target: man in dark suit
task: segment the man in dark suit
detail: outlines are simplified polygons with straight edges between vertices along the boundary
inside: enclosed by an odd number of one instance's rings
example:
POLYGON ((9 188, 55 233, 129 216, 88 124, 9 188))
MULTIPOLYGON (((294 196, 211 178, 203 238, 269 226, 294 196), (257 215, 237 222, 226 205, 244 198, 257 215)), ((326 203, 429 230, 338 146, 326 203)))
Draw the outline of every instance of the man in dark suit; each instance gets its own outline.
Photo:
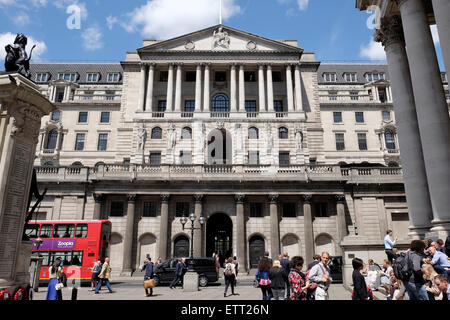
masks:
POLYGON ((181 280, 183 284, 183 276, 185 272, 184 272, 186 268, 185 262, 185 258, 181 258, 183 259, 180 259, 176 266, 175 277, 170 286, 171 289, 175 288, 179 280, 181 280))

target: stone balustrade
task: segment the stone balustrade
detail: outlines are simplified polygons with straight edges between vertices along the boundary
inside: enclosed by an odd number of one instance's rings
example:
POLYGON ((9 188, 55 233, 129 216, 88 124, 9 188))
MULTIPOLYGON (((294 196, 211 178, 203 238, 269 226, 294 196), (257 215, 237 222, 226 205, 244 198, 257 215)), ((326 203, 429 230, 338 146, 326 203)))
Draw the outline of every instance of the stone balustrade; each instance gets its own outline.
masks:
POLYGON ((76 182, 100 180, 142 180, 183 181, 187 180, 208 181, 234 181, 238 180, 249 181, 297 181, 301 182, 314 181, 341 181, 358 184, 365 183, 403 183, 403 175, 402 168, 395 167, 377 168, 343 168, 333 165, 318 165, 314 166, 304 165, 273 166, 269 165, 143 165, 105 164, 95 168, 79 167, 36 167, 38 182, 76 182))

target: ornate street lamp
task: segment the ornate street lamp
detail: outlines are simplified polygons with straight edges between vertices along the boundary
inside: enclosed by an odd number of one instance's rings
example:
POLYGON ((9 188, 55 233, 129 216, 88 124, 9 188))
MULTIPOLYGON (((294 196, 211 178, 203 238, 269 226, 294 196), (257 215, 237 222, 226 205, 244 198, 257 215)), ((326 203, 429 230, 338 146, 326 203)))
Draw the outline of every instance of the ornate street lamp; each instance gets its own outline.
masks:
MULTIPOLYGON (((190 258, 192 259, 194 254, 193 247, 194 231, 197 230, 201 230, 205 222, 205 219, 202 214, 199 218, 200 228, 196 228, 195 229, 194 224, 196 220, 196 217, 194 212, 193 212, 189 215, 189 219, 191 222, 191 228, 187 228, 191 230, 190 250, 190 258)), ((180 218, 180 221, 182 225, 182 230, 184 231, 186 227, 185 226, 188 221, 188 217, 184 216, 180 218)))

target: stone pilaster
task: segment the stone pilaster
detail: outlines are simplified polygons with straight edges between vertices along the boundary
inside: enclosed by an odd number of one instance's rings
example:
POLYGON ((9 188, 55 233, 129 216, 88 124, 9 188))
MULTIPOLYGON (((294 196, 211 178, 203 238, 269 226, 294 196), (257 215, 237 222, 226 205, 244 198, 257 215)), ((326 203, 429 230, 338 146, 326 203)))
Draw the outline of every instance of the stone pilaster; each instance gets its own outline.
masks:
POLYGON ((234 62, 231 66, 230 86, 230 108, 231 112, 236 112, 237 110, 237 83, 236 66, 237 66, 234 62))
POLYGON ((174 74, 174 64, 172 63, 170 63, 168 69, 168 79, 167 88, 166 107, 166 111, 168 112, 172 112, 173 110, 173 94, 174 74))
POLYGON ((211 93, 210 88, 210 63, 205 63, 204 78, 204 92, 203 105, 203 109, 205 112, 209 112, 210 110, 211 93))
POLYGON ((312 195, 302 195, 303 204, 304 222, 305 249, 305 263, 311 263, 314 255, 315 247, 313 228, 312 211, 311 204, 312 195))
POLYGON ((99 220, 102 218, 101 213, 102 203, 104 199, 104 195, 102 194, 94 193, 93 195, 94 201, 95 199, 93 218, 95 220, 99 220))
POLYGON ((294 94, 293 90, 292 73, 292 65, 288 64, 287 66, 286 64, 286 78, 287 94, 288 110, 289 112, 293 112, 294 110, 294 94))
POLYGON ((239 111, 241 112, 245 112, 245 102, 246 98, 245 83, 245 68, 244 64, 240 64, 239 67, 239 111))
POLYGON ((195 200, 194 211, 196 219, 194 223, 194 228, 195 226, 196 230, 194 230, 194 240, 193 238, 194 244, 193 242, 194 257, 201 257, 202 255, 202 248, 203 228, 205 227, 200 224, 199 219, 202 215, 203 205, 203 201, 204 195, 202 194, 195 194, 194 197, 195 200))
POLYGON ((201 112, 202 108, 202 64, 197 64, 196 71, 196 80, 195 99, 195 111, 197 112, 201 112))
POLYGON ((237 238, 236 252, 239 264, 240 271, 243 272, 247 270, 247 257, 245 249, 246 248, 245 225, 244 203, 245 197, 244 193, 235 195, 236 209, 236 227, 237 233, 236 240, 237 238))
POLYGON ((168 208, 170 195, 164 193, 161 197, 161 210, 160 223, 159 246, 159 256, 164 262, 168 257, 167 250, 168 245, 169 219, 169 212, 168 208))
POLYGON ((271 257, 276 260, 280 254, 280 241, 279 224, 278 205, 278 201, 279 195, 275 194, 270 194, 268 200, 269 198, 270 216, 270 227, 271 233, 270 231, 271 247, 271 257))
POLYGON ((137 111, 140 112, 144 111, 145 105, 145 88, 147 72, 147 66, 144 64, 141 65, 140 77, 139 96, 138 102, 138 106, 137 111))
POLYGON ((302 86, 301 77, 300 64, 296 64, 295 67, 294 78, 295 76, 295 105, 296 111, 303 111, 302 98, 302 86))
POLYGON ((154 88, 154 82, 155 64, 152 62, 149 66, 148 78, 147 85, 146 102, 145 107, 145 111, 149 112, 153 111, 153 104, 154 96, 153 98, 154 88))
POLYGON ((267 98, 268 112, 274 112, 274 97, 273 82, 272 71, 272 67, 269 63, 269 65, 267 65, 267 98))
POLYGON ((130 276, 133 269, 131 265, 132 261, 132 251, 134 228, 134 222, 135 210, 136 198, 137 198, 136 194, 128 194, 127 197, 127 207, 126 226, 126 230, 124 238, 123 247, 123 258, 122 271, 120 274, 130 276))
POLYGON ((264 69, 264 65, 261 64, 258 66, 259 70, 258 77, 259 87, 258 85, 259 91, 259 111, 262 112, 266 111, 266 104, 265 99, 266 101, 265 88, 265 84, 264 69))
POLYGON ((182 110, 181 102, 182 98, 182 83, 183 71, 182 73, 183 64, 178 62, 177 66, 176 79, 175 98, 175 102, 174 111, 177 112, 181 112, 182 110))

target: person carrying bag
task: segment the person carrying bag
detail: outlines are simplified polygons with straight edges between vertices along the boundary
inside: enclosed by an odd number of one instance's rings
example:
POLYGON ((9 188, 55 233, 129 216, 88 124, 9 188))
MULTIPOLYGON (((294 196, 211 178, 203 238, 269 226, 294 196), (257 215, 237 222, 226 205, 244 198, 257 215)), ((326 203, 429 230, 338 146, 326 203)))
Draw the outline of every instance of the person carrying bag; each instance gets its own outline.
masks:
POLYGON ((144 266, 145 271, 144 282, 144 286, 146 297, 152 296, 153 295, 154 281, 154 265, 151 261, 151 257, 147 257, 144 266))

